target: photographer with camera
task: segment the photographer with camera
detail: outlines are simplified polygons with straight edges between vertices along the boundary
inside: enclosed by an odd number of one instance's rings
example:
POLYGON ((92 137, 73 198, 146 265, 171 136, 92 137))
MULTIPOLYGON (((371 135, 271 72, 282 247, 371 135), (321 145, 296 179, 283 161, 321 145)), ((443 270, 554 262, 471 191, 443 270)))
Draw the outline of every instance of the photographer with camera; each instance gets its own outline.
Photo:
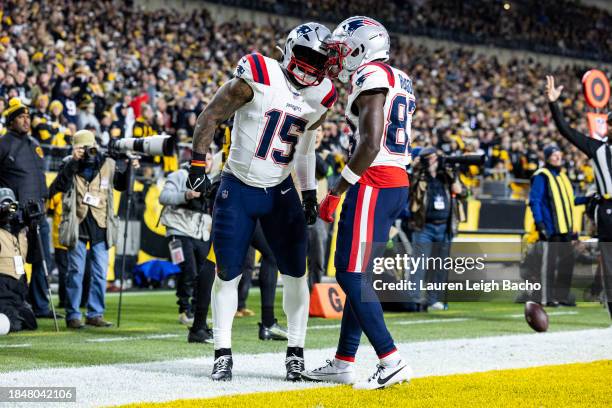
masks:
MULTIPOLYGON (((166 228, 166 233, 169 243, 170 252, 173 263, 178 263, 181 270, 177 280, 176 294, 178 299, 177 303, 179 307, 179 322, 186 325, 192 325, 188 337, 188 342, 207 343, 212 342, 212 330, 208 328, 206 322, 211 296, 211 290, 215 275, 215 265, 207 259, 211 244, 210 235, 212 224, 209 199, 200 192, 187 188, 188 170, 184 167, 169 174, 159 198, 160 203, 164 206, 161 216, 160 221, 166 228)), ((210 155, 207 155, 207 161, 210 161, 210 155)))
MULTIPOLYGON (((410 182, 410 219, 409 224, 412 231, 413 256, 436 257, 444 258, 449 256, 451 240, 456 231, 462 214, 458 198, 463 194, 463 188, 453 163, 447 157, 439 157, 434 147, 428 147, 421 150, 413 166, 413 171, 410 182)), ((443 293, 439 291, 432 291, 427 293, 426 305, 422 304, 421 294, 419 288, 419 282, 426 280, 426 271, 421 267, 412 275, 411 280, 417 283, 417 289, 409 292, 411 302, 409 310, 420 311, 428 308, 434 310, 444 310, 448 307, 443 301, 443 293)), ((447 271, 442 268, 427 272, 429 282, 440 283, 446 282, 448 278, 447 271)))
MULTIPOLYGON (((13 332, 23 330, 35 330, 37 326, 36 319, 32 310, 26 299, 28 290, 24 266, 28 246, 25 226, 20 218, 18 203, 12 190, 8 188, 0 188, 0 316, 5 315, 9 322, 9 330, 13 332)), ((0 332, 4 331, 0 327, 0 332)))
MULTIPOLYGON (((112 324, 104 320, 106 281, 108 266, 108 250, 116 243, 117 225, 118 220, 113 209, 113 190, 124 191, 128 186, 128 171, 118 171, 115 160, 100 153, 94 134, 87 130, 80 130, 73 136, 73 151, 71 156, 66 157, 51 188, 52 195, 58 192, 63 193, 62 206, 63 211, 59 229, 59 242, 68 248, 68 269, 66 275, 66 320, 68 328, 79 329, 83 327, 79 308, 82 294, 83 277, 87 255, 87 243, 92 256, 91 271, 91 282, 87 307, 86 324, 98 327, 108 327, 112 324)), ((139 165, 137 160, 132 160, 132 166, 137 169, 139 165)))
POLYGON ((29 299, 37 318, 53 318, 48 291, 48 284, 42 257, 50 266, 50 228, 43 211, 48 194, 45 175, 45 166, 42 149, 36 140, 30 136, 30 117, 29 108, 21 102, 19 98, 12 98, 9 102, 9 106, 3 113, 8 131, 0 140, 0 187, 8 187, 13 191, 22 208, 38 206, 40 211, 35 211, 37 217, 29 217, 30 225, 28 236, 29 252, 26 260, 32 264, 32 273, 29 285, 29 299), (36 227, 38 228, 42 244, 42 255, 39 248, 36 227))

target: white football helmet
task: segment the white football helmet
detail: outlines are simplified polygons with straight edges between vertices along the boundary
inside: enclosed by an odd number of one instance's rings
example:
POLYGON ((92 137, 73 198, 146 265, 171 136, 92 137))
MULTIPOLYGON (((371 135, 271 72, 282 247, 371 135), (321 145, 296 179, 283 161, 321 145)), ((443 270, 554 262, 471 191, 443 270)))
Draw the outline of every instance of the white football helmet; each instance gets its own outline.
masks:
POLYGON ((376 60, 386 61, 389 59, 390 41, 389 34, 383 25, 372 18, 361 16, 353 16, 341 22, 333 32, 330 40, 327 45, 329 54, 328 70, 327 74, 333 78, 337 77, 344 83, 348 82, 352 74, 363 64, 376 60))
POLYGON ((285 43, 281 65, 289 73, 294 76, 297 82, 306 86, 314 86, 319 84, 324 78, 328 57, 326 44, 331 34, 330 30, 321 24, 310 22, 298 26, 291 31, 288 36, 285 43))

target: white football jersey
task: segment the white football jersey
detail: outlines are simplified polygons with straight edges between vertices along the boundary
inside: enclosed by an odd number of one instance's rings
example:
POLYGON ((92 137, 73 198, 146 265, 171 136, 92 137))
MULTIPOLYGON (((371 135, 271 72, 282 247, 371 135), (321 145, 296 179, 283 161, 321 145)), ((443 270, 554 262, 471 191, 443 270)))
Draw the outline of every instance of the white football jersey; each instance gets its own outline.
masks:
POLYGON ((382 179, 391 177, 395 178, 399 174, 403 180, 408 178, 400 172, 394 171, 387 171, 388 167, 401 169, 405 172, 406 167, 410 162, 410 150, 412 117, 416 107, 416 101, 413 91, 412 81, 407 74, 386 64, 379 62, 371 62, 361 66, 351 77, 351 90, 348 100, 346 111, 346 116, 354 131, 351 149, 355 148, 359 142, 359 119, 357 109, 353 104, 362 91, 384 88, 388 90, 384 107, 384 114, 386 121, 379 152, 368 170, 368 175, 376 174, 376 179, 380 179, 382 184, 388 186, 382 179))
MULTIPOLYGON (((252 87, 254 94, 253 99, 236 111, 231 136, 232 140, 228 159, 224 171, 228 171, 248 185, 263 188, 276 186, 289 176, 294 166, 294 156, 296 148, 300 148, 302 143, 309 143, 306 130, 319 120, 322 116, 333 104, 337 98, 336 91, 331 81, 326 78, 318 85, 301 89, 294 87, 284 74, 280 65, 276 60, 254 53, 241 58, 233 75, 244 80, 252 87)), ((311 133, 308 138, 315 136, 311 133)))

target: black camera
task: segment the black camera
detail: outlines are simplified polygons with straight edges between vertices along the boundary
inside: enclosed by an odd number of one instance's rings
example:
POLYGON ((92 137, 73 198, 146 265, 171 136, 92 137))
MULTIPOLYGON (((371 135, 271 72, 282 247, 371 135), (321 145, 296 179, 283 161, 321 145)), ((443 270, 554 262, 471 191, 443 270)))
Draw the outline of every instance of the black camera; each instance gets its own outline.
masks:
POLYGON ((440 167, 458 167, 462 165, 468 166, 472 165, 481 166, 485 163, 485 156, 482 154, 467 154, 469 155, 453 156, 440 156, 440 167))
POLYGON ((14 202, 2 202, 4 203, 0 203, 0 215, 12 214, 13 213, 17 212, 18 208, 18 204, 14 202))
POLYGON ((18 211, 19 207, 19 203, 17 202, 14 194, 12 190, 8 188, 0 188, 0 217, 5 220, 9 218, 18 211))
POLYGON ((23 208, 23 218, 26 223, 31 223, 39 220, 43 217, 45 213, 40 202, 33 200, 29 200, 23 208))
POLYGON ((85 146, 83 147, 84 151, 84 158, 86 159, 96 157, 98 153, 98 148, 95 146, 85 146))

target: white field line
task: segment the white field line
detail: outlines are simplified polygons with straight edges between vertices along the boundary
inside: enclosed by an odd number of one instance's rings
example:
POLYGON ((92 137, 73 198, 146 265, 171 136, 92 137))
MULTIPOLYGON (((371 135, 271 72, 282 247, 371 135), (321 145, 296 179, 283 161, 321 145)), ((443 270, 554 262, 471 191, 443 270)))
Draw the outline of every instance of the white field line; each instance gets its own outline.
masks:
POLYGON ((107 337, 103 338, 87 339, 86 342, 98 343, 111 342, 123 341, 146 340, 150 340, 172 338, 179 337, 179 334, 173 334, 167 333, 169 334, 161 334, 141 336, 136 336, 130 337, 126 336, 116 337, 107 337))
POLYGON ((442 324, 447 323, 462 322, 466 321, 473 320, 472 318, 447 318, 443 319, 433 319, 413 320, 399 321, 391 322, 391 325, 403 325, 424 324, 442 324))
MULTIPOLYGON (((143 290, 131 291, 124 291, 123 294, 124 297, 154 296, 169 295, 175 295, 175 289, 165 289, 153 290, 141 289, 143 290)), ((119 296, 119 292, 108 292, 105 297, 115 297, 119 296)), ((252 287, 249 289, 249 293, 254 292, 259 292, 259 287, 252 287)))
MULTIPOLYGON (((580 313, 576 311, 554 311, 552 312, 547 312, 548 317, 549 316, 555 316, 572 315, 576 315, 580 313)), ((512 315, 507 315, 508 317, 515 318, 524 318, 524 314, 510 314, 512 315)))
MULTIPOLYGON (((145 290, 132 292, 128 291, 124 291, 123 294, 124 297, 128 297, 151 296, 157 296, 173 294, 175 292, 171 290, 167 290, 145 290)), ((120 292, 109 292, 104 296, 109 297, 118 297, 120 292)))
POLYGON ((337 329, 341 327, 341 325, 339 324, 329 324, 325 325, 316 325, 308 326, 308 330, 320 330, 333 329, 337 329))
MULTIPOLYGON (((520 237, 497 237, 493 238, 471 237, 463 237, 459 236, 454 238, 453 237, 453 242, 463 242, 463 243, 467 242, 490 243, 498 243, 496 242, 505 243, 518 243, 522 242, 520 237)), ((496 256, 499 254, 495 254, 496 256)))
MULTIPOLYGON (((387 326, 400 325, 405 325, 428 324, 439 324, 468 321, 474 319, 468 318, 448 318, 442 319, 431 319, 413 320, 397 321, 391 320, 387 321, 387 326)), ((326 325, 316 325, 308 326, 308 330, 316 330, 337 329, 341 327, 341 324, 330 324, 326 325)))
POLYGON ((23 343, 25 344, 5 344, 7 345, 0 344, 0 348, 26 348, 31 347, 31 344, 27 343, 23 343))
MULTIPOLYGON (((211 357, 132 364, 106 365, 69 368, 53 368, 0 373, 0 386, 22 385, 35 386, 76 386, 77 406, 103 406, 147 401, 154 402, 193 398, 207 398, 235 394, 312 388, 331 385, 312 383, 289 383, 285 381, 284 352, 257 354, 234 354, 234 380, 229 383, 215 383, 208 378, 213 364, 211 357)), ((399 349, 412 366, 416 377, 434 376, 495 370, 612 359, 612 328, 562 332, 536 333, 507 336, 415 342, 397 345, 399 349)), ((358 379, 365 378, 371 374, 377 362, 376 356, 371 347, 364 344, 357 355, 356 370, 358 379)), ((305 349, 307 369, 323 365, 326 359, 333 357, 335 348, 322 349, 305 349)), ((74 408, 74 402, 63 406, 74 408)), ((241 350, 238 343, 234 350, 241 350)))

